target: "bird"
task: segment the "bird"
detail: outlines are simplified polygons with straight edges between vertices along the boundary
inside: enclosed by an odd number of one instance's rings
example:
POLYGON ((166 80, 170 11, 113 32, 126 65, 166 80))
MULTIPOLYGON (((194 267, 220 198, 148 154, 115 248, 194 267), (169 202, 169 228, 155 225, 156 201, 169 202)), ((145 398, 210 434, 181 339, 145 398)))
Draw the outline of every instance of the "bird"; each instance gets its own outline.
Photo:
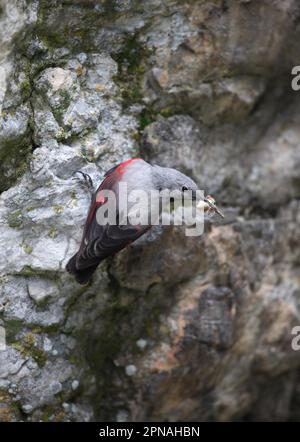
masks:
MULTIPOLYGON (((66 265, 66 269, 75 279, 80 285, 88 285, 92 279, 94 273, 101 262, 110 256, 114 255, 123 249, 143 235, 151 228, 151 225, 133 225, 129 222, 125 224, 119 220, 115 225, 108 222, 102 225, 97 222, 97 210, 107 202, 107 199, 103 197, 104 191, 109 190, 113 192, 118 203, 119 191, 119 183, 127 183, 128 194, 134 190, 143 190, 147 192, 151 190, 160 192, 164 189, 171 191, 173 196, 181 198, 185 191, 191 192, 192 199, 195 200, 198 187, 194 181, 186 175, 175 169, 156 165, 152 165, 140 158, 131 158, 111 168, 105 173, 104 178, 95 192, 93 193, 85 224, 79 249, 71 258, 66 265)), ((210 208, 215 207, 214 211, 218 211, 215 205, 215 200, 204 198, 210 208)), ((80 171, 79 172, 87 179, 91 182, 90 176, 80 171)), ((117 220, 119 215, 117 212, 117 220)))

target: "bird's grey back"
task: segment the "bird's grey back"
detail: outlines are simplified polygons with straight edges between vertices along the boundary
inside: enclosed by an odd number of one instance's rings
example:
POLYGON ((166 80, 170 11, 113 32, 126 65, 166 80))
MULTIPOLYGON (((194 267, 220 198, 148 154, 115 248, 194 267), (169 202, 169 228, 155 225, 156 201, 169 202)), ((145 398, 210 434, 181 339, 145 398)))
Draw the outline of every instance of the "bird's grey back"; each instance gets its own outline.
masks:
POLYGON ((188 189, 197 190, 197 186, 195 182, 190 178, 184 174, 175 169, 171 168, 163 167, 155 165, 152 168, 153 184, 155 188, 160 189, 180 190, 184 186, 188 188, 188 189))
POLYGON ((136 159, 129 164, 126 168, 121 180, 127 183, 128 192, 131 192, 133 190, 143 190, 148 191, 154 188, 153 187, 152 166, 148 163, 141 159, 136 159))

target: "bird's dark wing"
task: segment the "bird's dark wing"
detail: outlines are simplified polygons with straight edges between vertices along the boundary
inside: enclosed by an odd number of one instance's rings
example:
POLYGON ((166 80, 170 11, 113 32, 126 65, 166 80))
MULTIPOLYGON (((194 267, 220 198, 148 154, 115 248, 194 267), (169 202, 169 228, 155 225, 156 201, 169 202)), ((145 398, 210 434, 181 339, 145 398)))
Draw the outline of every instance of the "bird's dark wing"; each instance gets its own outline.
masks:
POLYGON ((105 178, 95 193, 92 199, 85 226, 81 245, 76 257, 76 269, 81 270, 99 264, 100 261, 118 252, 137 239, 149 229, 149 226, 113 225, 99 225, 96 218, 97 209, 107 201, 101 197, 101 190, 107 189, 114 190, 119 177, 116 168, 114 168, 106 174, 105 178))

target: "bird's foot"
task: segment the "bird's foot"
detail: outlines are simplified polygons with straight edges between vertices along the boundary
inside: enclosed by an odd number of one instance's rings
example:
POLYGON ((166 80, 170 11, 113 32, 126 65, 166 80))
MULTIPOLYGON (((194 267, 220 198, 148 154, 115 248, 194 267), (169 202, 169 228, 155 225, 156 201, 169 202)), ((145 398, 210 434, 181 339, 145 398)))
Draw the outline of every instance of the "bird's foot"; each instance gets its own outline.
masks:
POLYGON ((94 191, 94 186, 91 176, 86 173, 79 170, 77 171, 75 171, 73 175, 77 174, 81 174, 83 178, 83 180, 78 177, 74 177, 73 179, 81 180, 80 181, 80 183, 84 185, 90 192, 92 195, 94 191))

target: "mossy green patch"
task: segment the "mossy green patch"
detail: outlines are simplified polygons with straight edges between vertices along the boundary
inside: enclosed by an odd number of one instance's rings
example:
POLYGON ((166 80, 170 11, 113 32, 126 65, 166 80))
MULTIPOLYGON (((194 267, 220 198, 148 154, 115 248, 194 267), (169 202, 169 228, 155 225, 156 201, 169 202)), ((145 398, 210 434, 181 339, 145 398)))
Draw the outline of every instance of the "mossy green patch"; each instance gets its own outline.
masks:
POLYGON ((79 2, 75 13, 73 2, 64 1, 54 6, 49 1, 43 0, 39 0, 38 7, 38 16, 34 31, 38 37, 42 40, 45 47, 50 51, 52 51, 57 48, 66 47, 72 50, 79 50, 83 52, 89 52, 94 42, 93 37, 97 30, 112 22, 116 18, 122 14, 115 9, 115 0, 105 0, 101 1, 99 10, 90 2, 79 2), (80 8, 80 14, 77 13, 80 8))
POLYGON ((71 99, 69 92, 66 90, 63 89, 59 91, 60 98, 61 98, 60 102, 60 106, 65 109, 70 105, 71 99))
POLYGON ((49 230, 48 235, 51 239, 55 239, 58 235, 58 232, 56 228, 53 227, 49 230))
MULTIPOLYGON (((68 138, 68 133, 62 128, 60 128, 56 134, 55 137, 58 142, 63 142, 67 140, 68 138)), ((63 114, 62 114, 59 117, 60 119, 63 114)), ((58 115, 56 115, 56 118, 58 118, 58 115)))
POLYGON ((21 210, 16 210, 18 211, 14 211, 8 214, 7 218, 7 222, 10 228, 21 228, 23 224, 23 216, 21 210))
POLYGON ((176 115, 176 110, 170 107, 161 109, 155 109, 155 108, 151 106, 147 106, 141 111, 139 119, 139 128, 141 133, 145 128, 146 127, 157 120, 158 116, 163 116, 164 118, 168 118, 174 115, 176 115))
POLYGON ((20 272, 19 273, 20 276, 29 277, 38 275, 37 274, 36 272, 32 267, 28 266, 24 266, 20 272))
POLYGON ((156 109, 151 105, 145 105, 144 100, 144 86, 143 86, 146 69, 149 64, 149 60, 151 56, 152 52, 146 45, 140 42, 137 35, 129 37, 125 46, 121 52, 114 58, 118 64, 118 73, 114 78, 115 83, 119 86, 121 94, 123 106, 125 109, 136 103, 143 105, 143 109, 140 114, 139 119, 139 132, 137 140, 144 128, 156 120, 158 115, 168 118, 176 113, 172 107, 168 107, 161 109, 156 109))
POLYGON ((26 100, 30 97, 32 89, 32 87, 30 81, 26 79, 20 85, 20 93, 23 99, 26 100))
MULTIPOLYGON (((66 419, 66 413, 64 410, 60 409, 56 406, 49 405, 45 407, 44 407, 42 411, 41 421, 46 422, 64 422, 66 419)), ((61 403, 65 402, 64 398, 60 396, 60 401, 61 403)))
POLYGON ((156 120, 156 116, 157 114, 153 109, 148 107, 149 108, 144 108, 140 114, 140 119, 139 123, 140 131, 143 131, 145 128, 147 126, 156 120))
POLYGON ((17 273, 14 275, 19 276, 27 278, 32 277, 43 277, 49 279, 53 281, 58 281, 59 279, 59 275, 57 272, 53 271, 49 271, 32 267, 28 265, 26 265, 17 273))
POLYGON ((64 209, 64 206, 60 205, 55 205, 54 204, 53 209, 56 214, 60 214, 63 213, 64 209))
MULTIPOLYGON (((52 112, 57 122, 60 124, 62 123, 65 112, 65 109, 62 107, 53 107, 52 110, 52 112)), ((64 137, 62 140, 63 141, 64 137)))
POLYGON ((24 336, 20 341, 11 343, 11 346, 20 352, 22 356, 27 358, 30 357, 34 359, 40 368, 44 366, 47 360, 47 355, 45 351, 37 346, 36 341, 36 336, 30 332, 24 336))
POLYGON ((142 43, 138 39, 137 35, 129 36, 122 51, 115 56, 115 60, 118 64, 118 73, 114 78, 115 83, 119 86, 121 93, 124 109, 132 105, 132 104, 141 102, 143 98, 143 82, 146 66, 150 53, 149 49, 142 43))
POLYGON ((7 344, 11 345, 10 344, 16 341, 16 337, 24 328, 24 324, 22 321, 18 320, 6 320, 5 322, 6 340, 7 344))
POLYGON ((16 411, 12 405, 12 403, 11 398, 9 394, 6 390, 0 389, 0 405, 1 403, 0 412, 0 422, 10 422, 14 419, 16 419, 15 412, 16 411))
POLYGON ((26 133, 18 138, 5 141, 0 147, 0 173, 1 177, 0 182, 0 192, 6 190, 20 179, 28 169, 28 165, 31 157, 32 147, 30 136, 31 130, 28 123, 28 129, 26 133))
POLYGON ((25 242, 23 241, 20 245, 21 246, 25 253, 30 254, 31 254, 33 250, 32 246, 31 246, 25 242))

